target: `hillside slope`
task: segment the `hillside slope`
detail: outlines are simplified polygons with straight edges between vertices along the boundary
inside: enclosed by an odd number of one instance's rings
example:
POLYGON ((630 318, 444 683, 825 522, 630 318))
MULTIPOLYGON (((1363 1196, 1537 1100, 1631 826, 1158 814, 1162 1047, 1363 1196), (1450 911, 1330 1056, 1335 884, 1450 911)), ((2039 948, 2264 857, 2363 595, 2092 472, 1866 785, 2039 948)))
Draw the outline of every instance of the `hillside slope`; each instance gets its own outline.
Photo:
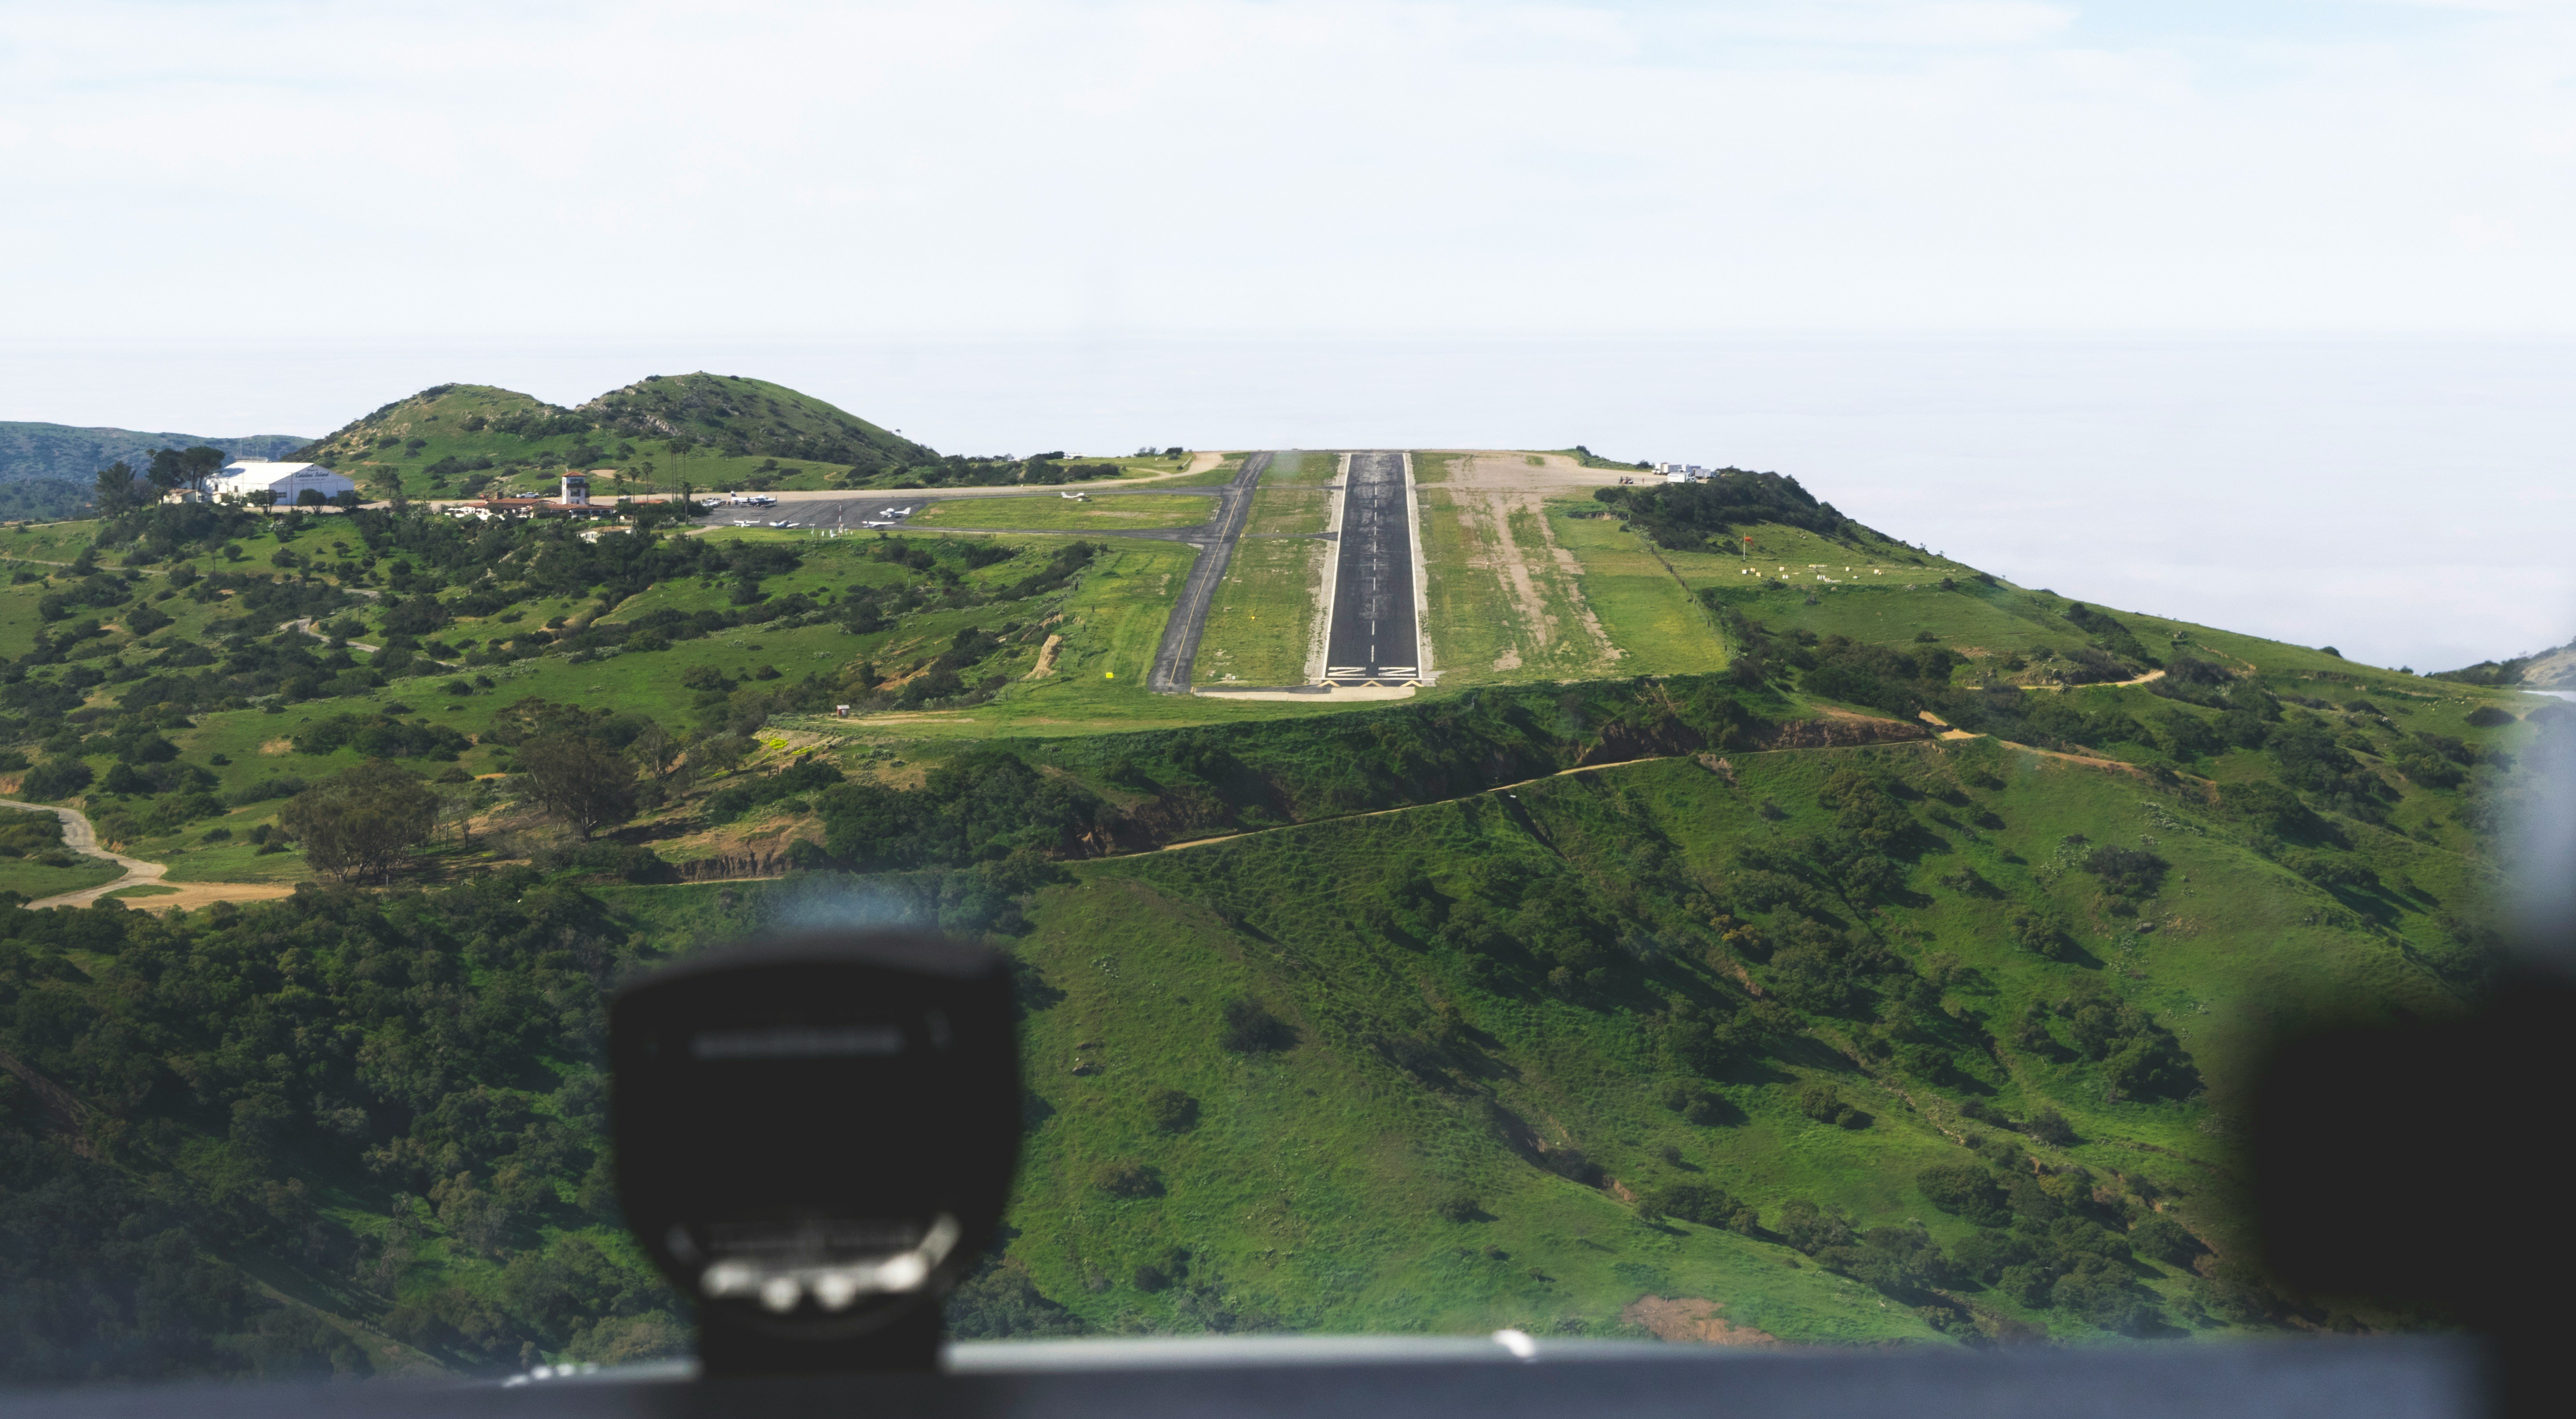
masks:
POLYGON ((147 432, 104 427, 76 427, 49 423, 0 421, 0 482, 56 480, 74 483, 86 490, 95 472, 121 460, 141 470, 156 449, 212 446, 233 456, 280 457, 307 443, 304 438, 289 435, 205 436, 170 432, 147 432))
MULTIPOLYGON (((1982 1343, 2391 1325, 2278 1291, 2248 1262, 2242 1181, 2245 1061, 2265 1032, 2310 1015, 2448 1014, 2492 969, 2489 884, 2529 746, 2576 710, 2028 591, 1926 561, 1867 585, 1782 575, 1819 532, 1751 522, 1773 576, 1708 551, 1667 554, 1734 655, 1726 673, 1471 686, 1356 710, 1150 696, 1137 687, 1189 549, 1039 538, 802 540, 758 529, 616 537, 374 511, 313 520, 164 506, 111 522, 8 532, 30 580, 0 590, 0 773, 18 798, 82 805, 103 835, 191 880, 312 880, 287 900, 156 918, 120 907, 0 914, 0 1235, 0 1284, 81 1298, 0 1323, 0 1371, 19 1378, 471 1368, 671 1353, 686 1318, 618 1230, 601 1146, 600 1001, 627 971, 771 924, 862 911, 990 935, 1021 962, 1028 1150, 1006 1251, 955 1306, 968 1335, 1313 1328, 1982 1343), (344 783, 421 795, 435 836, 394 867, 394 889, 321 883, 324 845, 283 831, 344 783), (630 809, 586 843, 546 816, 516 770, 561 741, 645 768, 630 809), (418 777, 349 781, 379 757, 418 777)), ((525 396, 450 387, 384 421, 401 439, 590 438, 525 396)))

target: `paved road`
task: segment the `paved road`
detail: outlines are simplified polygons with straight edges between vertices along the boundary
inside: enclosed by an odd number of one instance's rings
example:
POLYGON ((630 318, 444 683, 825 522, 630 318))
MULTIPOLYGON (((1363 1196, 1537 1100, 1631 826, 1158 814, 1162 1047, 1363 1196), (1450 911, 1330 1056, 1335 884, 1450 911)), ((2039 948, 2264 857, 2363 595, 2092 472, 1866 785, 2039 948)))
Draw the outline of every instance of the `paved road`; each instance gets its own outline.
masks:
POLYGON ((1395 452, 1359 452, 1352 454, 1345 492, 1337 574, 1323 679, 1337 685, 1404 684, 1417 679, 1419 647, 1413 571, 1414 559, 1403 454, 1395 452))
POLYGON ((103 885, 39 899, 25 904, 29 909, 84 906, 113 891, 158 880, 167 870, 164 864, 143 861, 109 851, 99 845, 93 825, 80 810, 53 805, 0 799, 0 808, 54 813, 61 821, 64 846, 71 851, 105 860, 123 867, 125 875, 103 885))
POLYGON ((1224 488, 1216 518, 1185 536, 1167 534, 1190 542, 1198 551, 1170 617, 1148 677, 1148 689, 1160 694, 1188 694, 1190 689, 1191 670, 1214 595, 1245 525, 1256 485, 1271 461, 1270 452, 1249 455, 1233 481, 1224 488))

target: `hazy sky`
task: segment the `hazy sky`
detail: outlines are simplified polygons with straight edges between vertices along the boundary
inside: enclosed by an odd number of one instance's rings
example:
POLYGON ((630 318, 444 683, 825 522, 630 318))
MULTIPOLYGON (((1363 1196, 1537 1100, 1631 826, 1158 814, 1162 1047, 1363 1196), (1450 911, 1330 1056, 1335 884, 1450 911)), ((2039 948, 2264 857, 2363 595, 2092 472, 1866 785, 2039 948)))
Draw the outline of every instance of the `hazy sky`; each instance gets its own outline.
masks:
POLYGON ((2471 642, 2506 652, 2576 621, 2557 486, 2576 432, 2560 409, 2576 320, 2576 4, 2285 0, 1635 3, 652 3, 0 3, 0 416, 223 433, 322 430, 435 380, 492 380, 567 402, 644 374, 708 366, 784 379, 941 446, 1571 442, 1793 471, 1836 500, 2038 581, 2184 582, 2207 603, 2154 608, 2427 662, 2471 642), (2424 479, 2477 531, 2428 572, 2424 479), (2273 506, 2298 509, 2305 571, 2270 573, 2286 533, 2273 506), (2088 508, 2099 540, 2067 541, 2060 502, 2088 508), (2199 498, 2261 493, 2264 526, 2199 498), (1926 338, 2007 353, 1919 358, 1926 338), (2234 579, 2182 574, 2178 541, 2234 579), (1923 496, 1933 476, 1977 498, 1923 496))
POLYGON ((1365 333, 1983 330, 2576 330, 2576 11, 2563 4, 2230 0, 1638 3, 715 3, 16 3, 0 31, 1 258, 14 275, 7 319, 18 339, 217 333, 232 336, 846 335, 1134 331, 1365 333))

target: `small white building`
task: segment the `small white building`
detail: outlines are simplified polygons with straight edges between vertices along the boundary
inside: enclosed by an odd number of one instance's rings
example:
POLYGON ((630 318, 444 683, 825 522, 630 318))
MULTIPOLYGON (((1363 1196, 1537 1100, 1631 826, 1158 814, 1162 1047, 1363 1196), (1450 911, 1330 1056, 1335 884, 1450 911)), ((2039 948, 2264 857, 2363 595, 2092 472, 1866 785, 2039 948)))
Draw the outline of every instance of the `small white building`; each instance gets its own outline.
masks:
POLYGON ((356 493, 356 483, 346 476, 317 464, 243 458, 227 465, 210 484, 209 491, 218 499, 230 498, 258 502, 258 494, 273 494, 276 507, 296 507, 302 494, 309 490, 320 494, 323 501, 336 501, 341 495, 356 493))

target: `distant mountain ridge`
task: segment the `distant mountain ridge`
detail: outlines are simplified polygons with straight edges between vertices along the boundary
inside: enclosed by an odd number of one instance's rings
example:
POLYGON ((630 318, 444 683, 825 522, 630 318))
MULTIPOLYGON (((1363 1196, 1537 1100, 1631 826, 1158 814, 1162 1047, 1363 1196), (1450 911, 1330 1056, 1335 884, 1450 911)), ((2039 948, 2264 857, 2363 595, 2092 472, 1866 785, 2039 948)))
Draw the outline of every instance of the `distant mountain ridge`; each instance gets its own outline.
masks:
POLYGON ((311 442, 301 435, 267 434, 231 437, 10 421, 0 423, 0 482, 55 480, 77 483, 86 489, 97 471, 121 460, 140 469, 155 449, 212 446, 231 456, 279 457, 311 442))
POLYGON ((2490 660, 2457 670, 2437 673, 2436 677, 2465 683, 2490 686, 2514 686, 2544 690, 2576 690, 2576 640, 2565 645, 2500 661, 2490 660))

